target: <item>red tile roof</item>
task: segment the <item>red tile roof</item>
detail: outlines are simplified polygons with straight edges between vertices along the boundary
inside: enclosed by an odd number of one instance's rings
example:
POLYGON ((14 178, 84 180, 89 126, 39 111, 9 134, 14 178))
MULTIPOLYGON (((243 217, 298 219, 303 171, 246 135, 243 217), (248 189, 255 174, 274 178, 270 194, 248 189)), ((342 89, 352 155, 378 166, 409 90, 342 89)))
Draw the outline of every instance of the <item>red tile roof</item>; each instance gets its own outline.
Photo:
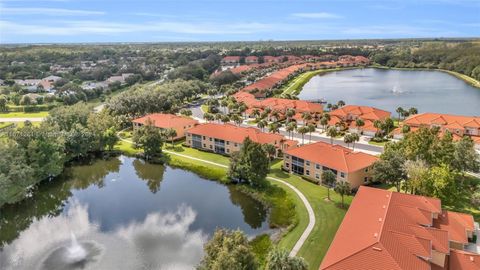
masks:
MULTIPOLYGON (((267 144, 280 144, 280 142, 285 143, 291 140, 286 140, 282 135, 278 134, 274 134, 262 132, 256 128, 250 127, 241 127, 230 124, 204 123, 206 124, 201 124, 189 130, 188 129, 188 133, 215 138, 238 143, 242 143, 245 138, 249 137, 253 141, 258 143, 267 144)), ((287 143, 292 144, 292 141, 287 143)))
POLYGON ((344 118, 349 115, 353 115, 361 118, 365 120, 383 120, 390 117, 391 113, 387 111, 372 107, 364 106, 351 105, 347 105, 333 111, 329 114, 335 116, 342 118, 344 118))
MULTIPOLYGON (((441 200, 422 196, 401 193, 361 186, 354 199, 321 265, 320 269, 364 270, 379 269, 418 270, 443 269, 428 262, 432 257, 432 249, 444 254, 455 251, 449 251, 449 241, 452 237, 452 228, 440 227, 435 226, 437 221, 434 217, 434 213, 441 214, 441 200)), ((473 225, 473 217, 463 214, 455 213, 450 215, 451 218, 463 220, 463 227, 453 229, 458 231, 462 230, 465 235, 465 230, 473 225)), ((449 268, 453 269, 472 269, 470 268, 449 268)))
POLYGON ((439 214, 439 218, 434 221, 434 226, 440 229, 446 230, 450 232, 450 240, 458 243, 467 244, 468 242, 468 238, 467 234, 466 229, 472 232, 474 231, 474 221, 472 216, 470 215, 454 212, 444 210, 440 216, 439 214))
POLYGON ((355 152, 339 145, 333 145, 323 142, 316 142, 318 143, 309 144, 288 150, 286 153, 321 165, 329 168, 348 173, 360 170, 372 165, 379 158, 362 152, 355 152))
POLYGON ((132 121, 136 123, 143 124, 149 119, 153 121, 155 126, 161 128, 184 128, 185 126, 198 124, 198 121, 188 117, 174 115, 172 114, 166 114, 156 113, 154 114, 150 114, 136 119, 132 121))
POLYGON ((480 254, 476 254, 468 252, 457 250, 452 250, 450 254, 449 261, 449 265, 451 270, 455 270, 459 269, 464 270, 479 270, 480 268, 480 254))
POLYGON ((473 128, 480 128, 480 117, 470 116, 465 116, 445 114, 431 113, 423 113, 421 114, 413 115, 408 118, 404 121, 404 124, 416 126, 421 125, 429 125, 433 124, 442 125, 448 125, 445 127, 458 128, 470 127, 473 128))
POLYGON ((222 61, 240 61, 240 56, 225 56, 222 61))

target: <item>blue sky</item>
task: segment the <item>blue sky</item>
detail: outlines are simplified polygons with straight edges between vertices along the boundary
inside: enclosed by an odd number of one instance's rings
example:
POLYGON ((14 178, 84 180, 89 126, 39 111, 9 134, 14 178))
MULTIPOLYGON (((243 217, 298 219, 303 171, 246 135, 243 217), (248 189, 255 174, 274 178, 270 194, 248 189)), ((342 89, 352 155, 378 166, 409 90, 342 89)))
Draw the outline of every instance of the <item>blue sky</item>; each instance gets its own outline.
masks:
POLYGON ((269 40, 314 40, 337 39, 445 37, 480 37, 480 0, 474 0, 276 0, 153 0, 149 1, 141 0, 130 1, 116 0, 0 0, 0 43, 98 42, 143 42, 269 40))

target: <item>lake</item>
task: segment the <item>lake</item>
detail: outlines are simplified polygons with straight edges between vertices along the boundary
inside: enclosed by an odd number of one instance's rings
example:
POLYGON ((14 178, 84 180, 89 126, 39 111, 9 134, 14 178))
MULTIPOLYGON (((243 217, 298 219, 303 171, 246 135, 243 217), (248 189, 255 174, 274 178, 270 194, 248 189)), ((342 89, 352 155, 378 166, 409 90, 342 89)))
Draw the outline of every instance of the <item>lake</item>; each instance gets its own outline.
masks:
POLYGON ((216 182, 204 179, 191 172, 166 166, 150 164, 138 159, 122 156, 106 160, 98 160, 89 165, 68 167, 60 178, 41 184, 25 201, 0 208, 0 269, 139 269, 192 269, 203 257, 203 245, 217 228, 241 229, 251 237, 268 232, 268 211, 260 203, 237 191, 234 186, 226 186, 216 182))
POLYGON ((400 106, 404 108, 416 107, 421 112, 431 112, 477 116, 480 115, 480 90, 447 73, 439 71, 431 71, 391 70, 371 68, 365 68, 331 72, 316 76, 306 83, 298 97, 303 100, 324 98, 331 103, 335 103, 339 100, 343 100, 348 104, 372 106, 389 111, 396 115, 396 109, 400 106))

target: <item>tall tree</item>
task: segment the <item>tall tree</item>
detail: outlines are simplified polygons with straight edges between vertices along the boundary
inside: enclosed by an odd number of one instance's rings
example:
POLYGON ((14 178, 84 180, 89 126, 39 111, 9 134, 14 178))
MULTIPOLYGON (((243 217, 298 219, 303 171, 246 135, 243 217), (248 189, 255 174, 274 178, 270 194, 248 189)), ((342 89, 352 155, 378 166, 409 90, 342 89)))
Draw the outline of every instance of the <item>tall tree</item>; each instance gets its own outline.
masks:
POLYGON ((269 165, 270 161, 268 156, 261 144, 253 142, 247 137, 243 142, 240 150, 236 153, 232 154, 228 173, 230 179, 248 183, 252 186, 262 186, 269 171, 269 165))
POLYGON ((143 149, 145 157, 147 160, 159 155, 162 153, 163 137, 159 129, 155 127, 150 119, 146 120, 145 124, 135 129, 133 133, 133 137, 134 147, 143 149))
POLYGON ((327 197, 329 201, 330 199, 330 189, 334 184, 336 181, 336 175, 330 170, 324 170, 322 173, 322 183, 327 186, 327 197))
POLYGON ((345 181, 337 181, 337 182, 334 188, 335 192, 336 192, 341 195, 342 205, 343 208, 344 206, 344 197, 345 195, 349 195, 351 192, 350 186, 349 182, 345 181))
POLYGON ((404 166, 406 159, 404 154, 399 144, 392 143, 388 143, 385 147, 384 151, 381 155, 379 160, 374 163, 373 168, 373 177, 375 181, 394 184, 397 190, 400 191, 401 182, 405 180, 407 177, 404 166))
POLYGON ((301 133, 302 139, 302 144, 304 144, 304 137, 306 133, 308 133, 309 130, 308 129, 306 126, 302 126, 298 128, 297 131, 300 135, 301 133))
POLYGON ((333 138, 337 136, 338 135, 337 128, 334 126, 332 126, 327 129, 327 136, 331 137, 330 138, 330 141, 332 145, 333 143, 333 138))
POLYGON ((222 229, 217 229, 213 236, 204 247, 205 254, 197 269, 200 270, 222 270, 226 269, 233 270, 257 270, 257 263, 254 255, 248 242, 248 240, 245 234, 239 230, 235 231, 229 231, 222 229))
POLYGON ((283 249, 275 248, 270 251, 267 257, 267 261, 266 263, 265 270, 307 270, 308 266, 307 262, 301 257, 290 257, 288 251, 283 249))

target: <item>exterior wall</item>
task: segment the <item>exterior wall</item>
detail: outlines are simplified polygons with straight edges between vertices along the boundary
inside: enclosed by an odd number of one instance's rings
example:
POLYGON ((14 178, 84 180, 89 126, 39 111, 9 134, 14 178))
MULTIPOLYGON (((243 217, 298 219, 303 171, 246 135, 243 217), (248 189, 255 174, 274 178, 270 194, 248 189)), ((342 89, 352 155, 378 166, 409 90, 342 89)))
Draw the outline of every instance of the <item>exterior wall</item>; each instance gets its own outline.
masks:
MULTIPOLYGON (((202 146, 200 149, 207 151, 217 152, 215 150, 215 138, 200 135, 202 138, 202 146)), ((225 153, 221 153, 224 154, 229 155, 234 152, 239 151, 241 147, 241 145, 242 144, 229 141, 225 141, 224 148, 225 146, 225 153)), ((191 134, 187 132, 186 135, 186 143, 188 146, 193 148, 192 134, 191 134)))
MULTIPOLYGON (((367 184, 372 178, 372 170, 371 166, 355 172, 348 173, 346 172, 337 171, 337 181, 347 181, 352 189, 357 188, 361 185, 367 184)), ((304 163, 304 172, 302 176, 321 183, 322 181, 321 177, 323 172, 323 164, 317 164, 311 161, 305 160, 304 163)), ((293 173, 292 168, 292 156, 285 154, 284 157, 283 168, 290 173, 293 173)))
POLYGON ((461 250, 464 250, 464 245, 460 243, 451 241, 449 242, 450 244, 450 248, 461 250))
POLYGON ((446 260, 446 254, 441 253, 433 249, 432 250, 432 263, 433 263, 443 268, 445 264, 446 260))

